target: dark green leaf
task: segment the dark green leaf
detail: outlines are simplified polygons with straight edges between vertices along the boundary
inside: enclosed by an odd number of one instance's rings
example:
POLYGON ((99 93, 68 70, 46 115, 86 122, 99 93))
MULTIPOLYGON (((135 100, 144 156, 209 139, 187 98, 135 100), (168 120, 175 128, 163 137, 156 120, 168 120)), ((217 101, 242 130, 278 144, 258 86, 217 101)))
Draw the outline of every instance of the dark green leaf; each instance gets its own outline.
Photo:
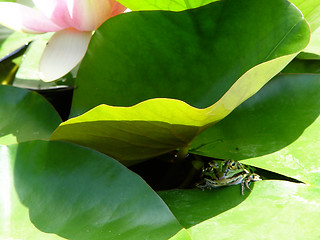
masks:
POLYGON ((92 150, 65 143, 37 141, 6 146, 0 146, 0 207, 1 211, 0 222, 0 239, 32 239, 36 240, 59 239, 95 240, 111 239, 116 240, 131 239, 135 240, 146 239, 165 240, 179 232, 182 228, 164 203, 154 191, 139 177, 114 160, 92 150))
POLYGON ((320 61, 318 60, 306 60, 298 59, 296 58, 287 65, 287 67, 282 70, 282 73, 320 73, 320 61))
POLYGON ((161 97, 180 99, 196 107, 207 107, 217 101, 242 75, 255 66, 262 63, 285 55, 297 53, 305 47, 309 40, 309 28, 297 9, 284 0, 222 0, 199 8, 176 13, 163 11, 135 12, 120 15, 109 20, 98 29, 92 39, 87 54, 80 67, 78 74, 71 115, 75 116, 83 113, 102 103, 119 106, 130 106, 147 99, 161 97))
POLYGON ((10 86, 0 86, 0 144, 6 144, 4 145, 38 139, 48 139, 54 130, 61 122, 61 120, 58 114, 52 106, 42 97, 36 93, 10 86))

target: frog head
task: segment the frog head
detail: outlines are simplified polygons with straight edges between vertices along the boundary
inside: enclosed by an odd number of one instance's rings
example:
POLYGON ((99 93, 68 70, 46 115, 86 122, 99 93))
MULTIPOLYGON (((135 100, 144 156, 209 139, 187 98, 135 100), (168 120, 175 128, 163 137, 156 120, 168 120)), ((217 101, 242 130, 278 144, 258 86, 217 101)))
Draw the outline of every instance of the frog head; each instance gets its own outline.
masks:
POLYGON ((249 173, 249 172, 245 170, 241 163, 232 160, 222 161, 215 161, 217 160, 209 162, 207 167, 203 169, 202 175, 206 178, 210 178, 214 180, 225 179, 229 179, 239 175, 241 173, 249 173))

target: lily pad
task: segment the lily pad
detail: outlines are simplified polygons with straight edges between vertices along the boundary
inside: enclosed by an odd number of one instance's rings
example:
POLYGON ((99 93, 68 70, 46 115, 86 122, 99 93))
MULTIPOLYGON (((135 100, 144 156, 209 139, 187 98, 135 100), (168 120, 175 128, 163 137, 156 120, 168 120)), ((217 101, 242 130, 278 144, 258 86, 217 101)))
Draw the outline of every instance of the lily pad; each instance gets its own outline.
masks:
MULTIPOLYGON (((223 0, 198 8, 176 13, 164 11, 134 12, 119 15, 105 22, 96 32, 92 38, 87 53, 80 66, 77 77, 71 113, 72 117, 77 116, 101 104, 106 104, 116 106, 130 106, 152 98, 170 98, 182 100, 195 107, 203 108, 211 105, 222 97, 238 79, 255 66, 287 55, 296 54, 308 45, 309 37, 309 29, 301 14, 293 5, 283 0, 240 0, 236 1, 228 0, 223 0)), ((270 76, 280 71, 290 60, 282 62, 274 69, 274 65, 265 71, 270 76)), ((252 76, 251 82, 261 80, 252 76)))
POLYGON ((165 201, 174 214, 187 229, 194 240, 212 239, 317 239, 320 235, 320 231, 318 227, 318 223, 320 208, 319 200, 320 196, 320 192, 319 188, 304 185, 285 181, 263 181, 255 183, 252 193, 248 194, 244 197, 239 194, 238 186, 227 187, 208 191, 194 190, 175 190, 162 192, 158 192, 165 201), (230 195, 237 190, 238 195, 230 195))
POLYGON ((202 155, 219 158, 240 160, 244 163, 282 174, 297 179, 306 183, 320 185, 320 170, 319 153, 320 140, 319 136, 320 128, 320 90, 320 76, 317 74, 289 74, 277 77, 270 82, 260 91, 254 96, 240 106, 226 118, 222 121, 208 129, 197 137, 192 144, 190 152, 202 155))
POLYGON ((0 147, 0 207, 1 211, 0 222, 0 239, 77 239, 81 240, 126 239, 168 239, 180 231, 183 235, 183 229, 162 200, 141 178, 127 169, 116 161, 92 150, 66 143, 39 141, 35 141, 13 145, 0 147))
POLYGON ((21 142, 39 139, 48 139, 54 130, 61 122, 60 117, 51 104, 50 104, 42 97, 38 94, 24 89, 20 89, 15 87, 1 85, 0 90, 0 144, 5 145, 21 142))

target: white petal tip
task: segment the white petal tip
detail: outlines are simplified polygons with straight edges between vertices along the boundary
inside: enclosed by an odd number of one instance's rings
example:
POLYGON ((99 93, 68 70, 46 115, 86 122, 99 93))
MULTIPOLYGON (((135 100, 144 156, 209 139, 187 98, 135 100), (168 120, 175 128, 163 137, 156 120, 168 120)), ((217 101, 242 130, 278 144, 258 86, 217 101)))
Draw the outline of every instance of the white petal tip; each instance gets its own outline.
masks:
POLYGON ((69 29, 65 29, 54 34, 50 41, 45 49, 40 62, 40 70, 41 74, 40 76, 43 81, 48 82, 54 81, 62 77, 68 73, 81 61, 85 54, 91 37, 91 32, 81 32, 69 29))

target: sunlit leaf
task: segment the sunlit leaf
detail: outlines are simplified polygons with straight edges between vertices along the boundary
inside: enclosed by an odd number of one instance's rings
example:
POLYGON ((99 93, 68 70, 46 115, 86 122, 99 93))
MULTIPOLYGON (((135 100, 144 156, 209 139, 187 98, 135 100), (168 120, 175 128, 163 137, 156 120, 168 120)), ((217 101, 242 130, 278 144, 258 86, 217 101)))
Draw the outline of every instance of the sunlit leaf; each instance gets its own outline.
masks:
POLYGON ((132 10, 160 10, 179 11, 199 7, 216 1, 218 0, 119 0, 117 1, 132 10))
POLYGON ((320 4, 318 1, 310 0, 290 0, 290 3, 291 2, 297 6, 302 12, 304 16, 310 25, 311 33, 311 39, 309 44, 299 56, 299 58, 306 59, 320 59, 320 4))
POLYGON ((240 195, 238 186, 227 187, 208 191, 194 190, 177 190, 162 192, 159 193, 179 220, 189 231, 193 240, 234 239, 317 239, 320 234, 318 223, 320 208, 319 200, 320 196, 320 192, 319 188, 283 181, 264 181, 255 183, 251 194, 244 196, 240 195))

